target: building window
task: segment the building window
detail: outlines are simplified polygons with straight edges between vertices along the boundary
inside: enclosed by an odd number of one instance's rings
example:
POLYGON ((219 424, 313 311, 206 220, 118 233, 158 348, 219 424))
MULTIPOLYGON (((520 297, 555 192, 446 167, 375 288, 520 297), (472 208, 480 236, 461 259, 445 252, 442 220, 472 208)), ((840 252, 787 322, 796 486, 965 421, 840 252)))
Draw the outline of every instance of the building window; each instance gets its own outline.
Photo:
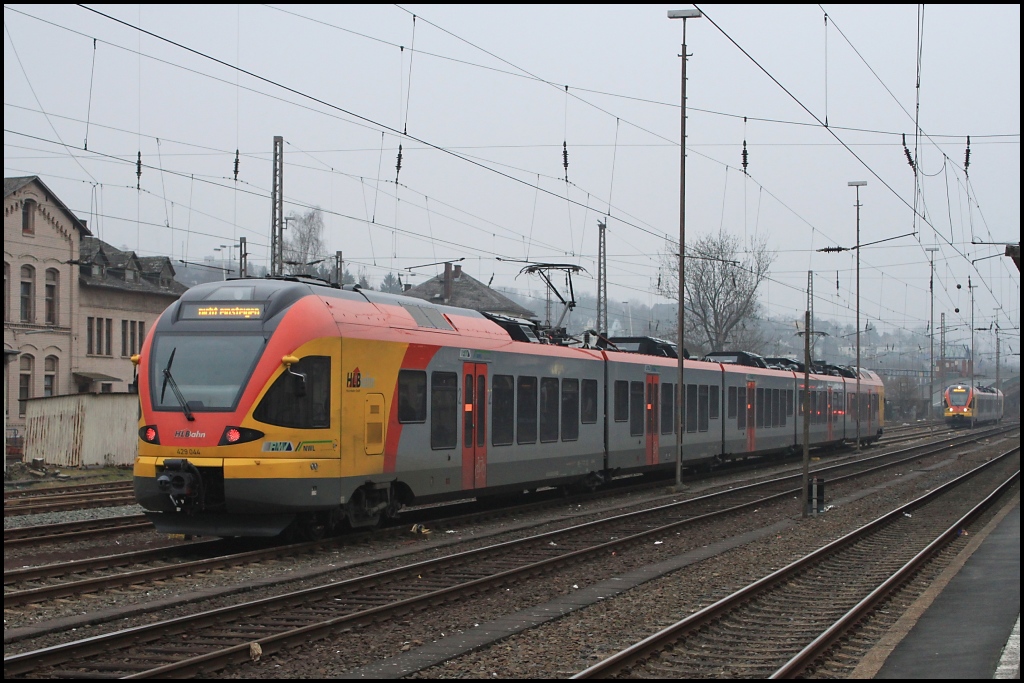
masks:
POLYGON ((22 231, 23 235, 35 235, 35 217, 37 202, 31 199, 27 199, 23 202, 22 211, 22 231))
POLYGON ((21 322, 26 323, 33 323, 35 318, 34 313, 35 280, 35 269, 31 266, 26 265, 21 267, 21 322))
POLYGON ((45 295, 45 323, 53 325, 58 324, 59 279, 59 272, 55 269, 48 269, 46 272, 45 295))
POLYGON ((106 319, 105 334, 105 351, 104 355, 111 356, 112 354, 112 319, 106 319))
POLYGON ((138 321, 138 343, 136 347, 133 347, 133 355, 136 353, 141 353, 142 347, 144 341, 145 335, 145 321, 138 321))
POLYGON ((26 400, 32 397, 33 375, 34 358, 30 355, 21 355, 20 360, 19 393, 19 416, 23 417, 26 413, 26 400))
POLYGON ((44 363, 44 386, 43 395, 48 397, 57 395, 58 391, 57 383, 58 359, 56 356, 46 356, 44 363))
POLYGON ((9 320, 10 301, 9 296, 10 287, 9 283, 10 277, 10 265, 5 261, 4 266, 4 321, 9 320))
POLYGON ((122 319, 121 324, 121 356, 125 357, 129 355, 128 337, 128 321, 122 319))
POLYGON ((87 317, 87 328, 86 332, 87 340, 87 355, 91 355, 95 353, 94 338, 94 317, 87 317))

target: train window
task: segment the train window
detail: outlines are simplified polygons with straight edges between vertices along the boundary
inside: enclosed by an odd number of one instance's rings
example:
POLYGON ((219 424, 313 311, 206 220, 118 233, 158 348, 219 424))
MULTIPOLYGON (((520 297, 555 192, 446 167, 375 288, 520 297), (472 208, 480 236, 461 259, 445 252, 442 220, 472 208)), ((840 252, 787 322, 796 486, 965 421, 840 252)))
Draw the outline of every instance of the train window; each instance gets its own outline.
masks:
POLYGON ((765 426, 764 417, 764 409, 765 405, 764 396, 764 388, 757 388, 755 396, 755 428, 761 428, 765 426))
POLYGON ((269 424, 284 427, 303 429, 326 428, 330 427, 330 356, 308 356, 291 365, 291 370, 295 373, 300 373, 306 376, 304 396, 296 396, 296 375, 286 371, 282 373, 266 393, 253 414, 253 419, 269 424))
POLYGON ((449 372, 433 372, 431 378, 431 449, 450 449, 455 448, 457 443, 458 391, 458 374, 449 372))
POLYGON ((507 375, 495 375, 492 379, 492 445, 512 445, 514 436, 514 377, 507 375))
POLYGON ((537 393, 537 377, 520 376, 518 380, 517 395, 517 440, 518 444, 537 443, 537 408, 538 404, 537 393))
POLYGON ((711 420, 715 420, 719 419, 720 413, 720 407, 719 388, 716 384, 709 387, 710 394, 709 395, 709 417, 711 420))
POLYGON ((737 415, 737 387, 728 387, 727 392, 727 419, 735 419, 737 415))
POLYGON ((598 384, 597 380, 589 379, 582 380, 581 407, 581 422, 587 424, 596 423, 598 415, 598 384))
POLYGON ((543 377, 540 383, 540 442, 553 442, 558 440, 559 432, 559 378, 543 377))
POLYGON ((704 432, 708 431, 709 425, 709 385, 699 385, 698 402, 698 432, 704 432))
POLYGON ((698 427, 698 385, 689 383, 686 387, 685 409, 686 415, 686 431, 689 433, 696 432, 698 427))
POLYGON ((780 390, 772 388, 771 391, 771 427, 777 427, 781 425, 781 415, 780 390))
POLYGON ((786 390, 786 416, 793 416, 794 410, 794 390, 786 390))
POLYGON ((629 418, 629 391, 628 382, 619 380, 614 383, 614 420, 617 422, 626 422, 629 418))
POLYGON ((871 415, 877 415, 878 413, 879 403, 879 399, 878 394, 873 393, 870 397, 871 403, 871 415))
POLYGON ((561 441, 574 441, 578 439, 579 433, 579 411, 580 407, 579 394, 579 379, 562 379, 561 396, 561 441))
POLYGON ((779 426, 785 427, 787 423, 787 390, 779 390, 779 426))
POLYGON ((630 436, 643 436, 643 416, 644 412, 643 391, 643 382, 630 382, 630 436))
POLYGON ((675 384, 666 383, 661 385, 661 434, 670 434, 674 433, 674 426, 676 413, 674 404, 675 384))
POLYGON ((474 441, 473 428, 474 430, 474 378, 473 374, 466 374, 464 388, 464 408, 463 406, 464 428, 463 443, 465 447, 469 447, 473 445, 474 441))
POLYGON ((828 400, 827 391, 818 391, 819 397, 818 418, 819 423, 828 423, 828 400))
POLYGON ((400 370, 398 380, 398 422, 403 423, 422 423, 426 422, 427 409, 426 390, 427 380, 425 371, 407 370, 400 370))
POLYGON ((737 390, 737 403, 738 409, 737 416, 737 428, 741 430, 746 430, 747 407, 746 388, 740 386, 737 390))

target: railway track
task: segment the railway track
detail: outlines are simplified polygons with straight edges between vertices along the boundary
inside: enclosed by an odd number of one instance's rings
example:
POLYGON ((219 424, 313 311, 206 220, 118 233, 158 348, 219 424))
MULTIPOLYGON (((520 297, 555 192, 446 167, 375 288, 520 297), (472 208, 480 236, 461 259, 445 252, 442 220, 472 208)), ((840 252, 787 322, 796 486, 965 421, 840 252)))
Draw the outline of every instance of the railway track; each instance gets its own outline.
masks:
POLYGON ((684 678, 737 677, 748 678, 816 676, 815 666, 841 638, 909 580, 924 565, 1005 492, 1020 481, 1019 461, 1014 475, 1004 479, 992 470, 1020 452, 1018 447, 870 523, 577 674, 574 678, 684 678), (959 511, 952 519, 945 511, 951 500, 959 511), (968 482, 975 482, 982 492, 969 490, 968 482))
MULTIPOLYGON (((318 587, 201 613, 5 658, 5 676, 91 676, 95 675, 186 676, 207 674, 234 663, 320 638, 339 630, 351 628, 480 593, 645 542, 656 536, 679 533, 686 525, 764 505, 799 494, 799 474, 702 497, 620 515, 526 538, 453 554, 318 587)), ((832 483, 894 465, 899 458, 879 456, 859 459, 824 469, 832 483)), ((914 447, 905 459, 918 460, 924 455, 914 447)), ((948 442, 934 451, 940 454, 953 446, 948 442)))
POLYGON ((143 514, 82 521, 30 526, 5 529, 3 535, 5 548, 9 547, 38 545, 42 543, 55 543, 143 530, 153 528, 152 524, 143 514))
POLYGON ((127 505, 135 503, 132 481, 100 484, 90 484, 30 490, 4 491, 4 517, 39 513, 127 505))
MULTIPOLYGON (((90 593, 123 586, 144 584, 180 576, 187 576, 238 566, 277 561, 282 557, 297 556, 341 547, 375 537, 396 536, 404 532, 408 524, 442 522, 450 526, 477 523, 494 515, 514 515, 570 502, 562 497, 498 510, 481 511, 471 504, 430 509, 408 517, 401 527, 349 535, 324 541, 299 543, 239 551, 240 543, 213 542, 161 548, 13 570, 4 572, 4 601, 7 608, 90 593)), ((649 489, 650 484, 608 490, 607 495, 617 495, 633 490, 649 489)), ((148 528, 144 518, 126 518, 131 525, 142 522, 142 528, 148 528)), ((814 475, 835 471, 833 467, 816 469, 814 475)), ((907 449, 918 458, 923 456, 916 449, 907 449)), ((897 453, 879 457, 903 457, 897 453)), ((944 452, 947 444, 935 451, 944 452)))
MULTIPOLYGON (((401 534, 405 527, 352 535, 326 541, 291 544, 238 552, 237 545, 207 543, 132 552, 116 555, 21 569, 5 572, 5 605, 10 607, 83 594, 121 586, 142 584, 178 576, 187 576, 236 566, 275 561, 281 557, 301 555, 361 542, 367 538, 401 534)), ((548 505, 568 503, 566 499, 557 498, 549 501, 482 512, 471 504, 432 509, 426 515, 409 517, 405 523, 442 522, 450 525, 477 523, 494 515, 513 515, 544 508, 548 505), (446 518, 438 519, 437 513, 447 514, 446 518)), ((608 492, 609 495, 648 488, 648 484, 608 492)), ((974 433, 962 436, 981 436, 974 433)))

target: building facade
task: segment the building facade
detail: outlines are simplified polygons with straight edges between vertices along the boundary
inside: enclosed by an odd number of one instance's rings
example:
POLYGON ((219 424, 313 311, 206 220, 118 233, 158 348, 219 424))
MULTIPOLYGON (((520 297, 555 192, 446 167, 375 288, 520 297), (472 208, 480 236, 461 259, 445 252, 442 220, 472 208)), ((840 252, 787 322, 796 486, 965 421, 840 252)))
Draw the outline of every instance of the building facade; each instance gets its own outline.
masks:
POLYGON ((83 220, 78 219, 37 176, 4 179, 4 352, 8 358, 5 413, 9 435, 24 434, 26 402, 30 398, 92 392, 128 392, 135 373, 129 357, 140 350, 143 338, 162 311, 186 289, 173 279, 174 270, 168 257, 139 257, 133 252, 120 251, 94 237, 83 220))

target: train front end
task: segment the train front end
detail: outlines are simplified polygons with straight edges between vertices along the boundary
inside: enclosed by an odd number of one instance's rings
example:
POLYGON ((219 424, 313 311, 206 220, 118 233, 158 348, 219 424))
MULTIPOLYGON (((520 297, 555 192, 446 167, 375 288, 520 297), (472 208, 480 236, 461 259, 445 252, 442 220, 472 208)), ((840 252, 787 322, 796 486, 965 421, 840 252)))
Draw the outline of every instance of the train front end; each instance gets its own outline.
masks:
POLYGON ((134 469, 135 496, 159 531, 164 533, 215 536, 274 536, 293 526, 312 536, 330 524, 337 509, 340 462, 337 434, 331 432, 331 367, 339 368, 340 342, 333 320, 308 284, 268 280, 241 280, 198 285, 165 311, 151 331, 139 356, 140 442, 134 469))
POLYGON ((976 417, 975 413, 976 407, 975 393, 969 385, 958 384, 947 387, 944 393, 944 417, 947 424, 952 427, 969 427, 974 425, 976 417))

